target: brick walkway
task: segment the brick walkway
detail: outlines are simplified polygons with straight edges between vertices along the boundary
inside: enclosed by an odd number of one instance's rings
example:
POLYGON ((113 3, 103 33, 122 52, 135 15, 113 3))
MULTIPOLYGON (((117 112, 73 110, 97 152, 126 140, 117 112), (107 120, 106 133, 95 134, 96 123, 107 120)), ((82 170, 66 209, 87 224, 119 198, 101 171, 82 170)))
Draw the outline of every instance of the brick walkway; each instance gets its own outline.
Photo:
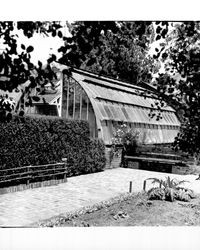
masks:
MULTIPOLYGON (((129 182, 133 180, 133 191, 137 192, 142 190, 143 183, 144 179, 151 177, 162 177, 167 176, 170 174, 130 169, 117 168, 98 173, 74 177, 68 178, 68 182, 66 183, 59 184, 55 186, 36 188, 18 192, 0 195, 0 226, 11 227, 27 226, 33 223, 67 212, 74 211, 82 207, 94 204, 129 191, 129 182)), ((196 175, 187 176, 171 175, 171 176, 181 180, 187 180, 192 181, 186 185, 200 194, 200 181, 195 181, 196 175)))

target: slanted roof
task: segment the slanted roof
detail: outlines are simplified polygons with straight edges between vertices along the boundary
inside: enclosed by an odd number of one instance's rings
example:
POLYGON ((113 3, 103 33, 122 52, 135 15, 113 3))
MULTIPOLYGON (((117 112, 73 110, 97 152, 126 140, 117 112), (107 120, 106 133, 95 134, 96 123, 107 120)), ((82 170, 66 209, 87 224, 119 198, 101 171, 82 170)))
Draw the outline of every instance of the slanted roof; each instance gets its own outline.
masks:
MULTIPOLYGON (((156 115, 151 119, 149 115, 151 109, 155 114, 160 111, 155 107, 155 102, 158 101, 155 93, 135 84, 131 84, 123 81, 107 77, 102 76, 83 70, 72 68, 71 74, 72 73, 71 77, 75 79, 82 87, 86 92, 93 106, 94 111, 97 119, 101 121, 106 120, 119 121, 124 122, 135 123, 148 124, 161 125, 174 126, 179 127, 180 123, 176 116, 174 109, 166 104, 162 108, 162 119, 157 120, 157 116, 156 115)), ((59 69, 62 71, 65 69, 69 70, 69 67, 53 62, 52 66, 59 69)))
POLYGON ((55 85, 55 89, 51 89, 52 85, 51 83, 47 83, 43 92, 42 93, 38 93, 35 89, 32 89, 31 96, 35 96, 35 95, 39 97, 41 99, 38 101, 33 101, 33 103, 37 105, 38 104, 54 104, 54 100, 55 102, 60 96, 61 98, 61 85, 60 80, 58 80, 53 84, 55 85))
POLYGON ((53 104, 54 101, 61 96, 61 92, 60 89, 56 91, 51 93, 50 91, 49 93, 47 92, 43 94, 39 94, 36 96, 40 97, 40 100, 36 102, 37 101, 32 102, 35 104, 53 104))
POLYGON ((175 114, 175 110, 169 106, 165 103, 164 107, 162 109, 162 119, 157 120, 156 114, 152 119, 149 115, 151 109, 155 114, 159 112, 155 106, 156 96, 153 92, 148 94, 146 90, 142 87, 134 85, 117 80, 112 79, 105 77, 98 76, 94 74, 86 72, 82 70, 72 69, 72 76, 82 87, 86 92, 93 106, 96 117, 102 121, 105 120, 119 121, 133 123, 151 124, 160 125, 176 126, 180 126, 180 123, 177 118, 175 114))

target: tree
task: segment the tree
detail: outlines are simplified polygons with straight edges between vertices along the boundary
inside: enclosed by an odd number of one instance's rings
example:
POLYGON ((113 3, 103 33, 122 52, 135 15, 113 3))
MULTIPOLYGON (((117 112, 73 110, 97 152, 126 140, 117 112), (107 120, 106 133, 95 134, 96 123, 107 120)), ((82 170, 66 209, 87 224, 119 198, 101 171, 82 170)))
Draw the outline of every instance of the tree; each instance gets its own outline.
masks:
POLYGON ((158 33, 157 31, 158 40, 161 38, 160 33, 164 32, 166 39, 165 46, 158 49, 155 57, 161 59, 165 65, 165 73, 159 74, 156 80, 157 92, 162 100, 167 100, 177 111, 177 113, 181 121, 181 127, 180 132, 175 140, 174 145, 176 149, 180 149, 194 156, 199 156, 200 150, 200 70, 199 66, 200 60, 200 22, 183 22, 181 23, 174 23, 171 31, 166 30, 166 24, 164 25, 158 24, 158 33))
POLYGON ((72 38, 68 38, 66 46, 61 47, 59 50, 63 52, 63 56, 60 60, 60 62, 70 64, 73 66, 87 70, 104 75, 135 83, 143 81, 149 81, 151 78, 151 72, 155 70, 154 60, 148 55, 149 44, 151 40, 152 32, 152 22, 113 22, 115 21, 107 22, 99 21, 97 22, 76 22, 70 25, 70 29, 72 34, 72 38))
MULTIPOLYGON (((3 41, 6 47, 0 55, 0 89, 12 92, 14 90, 19 91, 19 86, 28 82, 29 84, 25 87, 25 91, 28 95, 32 88, 39 86, 43 87, 50 79, 56 78, 56 74, 51 70, 50 63, 54 60, 67 65, 93 71, 93 72, 125 80, 136 83, 149 80, 151 76, 150 72, 155 70, 155 66, 152 59, 147 55, 149 43, 151 39, 152 26, 152 22, 120 22, 110 21, 108 22, 99 21, 95 22, 76 22, 71 25, 67 23, 73 37, 64 37, 60 30, 61 26, 59 22, 0 22, 0 41, 3 41), (17 30, 22 30, 24 35, 29 38, 38 33, 46 35, 57 36, 65 42, 65 45, 60 47, 58 51, 63 54, 58 60, 54 54, 49 59, 45 68, 39 60, 37 66, 30 62, 31 54, 34 49, 31 45, 27 47, 23 44, 19 44, 17 38, 17 30), (21 52, 17 49, 21 47, 21 52)), ((0 96, 0 110, 2 119, 10 119, 13 103, 8 96, 0 96)), ((29 94, 25 105, 31 105, 33 99, 38 97, 31 97, 29 94)), ((22 103, 20 114, 23 114, 23 105, 22 103)))
MULTIPOLYGON (((61 26, 59 22, 0 22, 0 40, 4 48, 0 54, 0 90, 12 92, 13 90, 20 91, 18 87, 28 82, 29 83, 25 90, 27 94, 30 89, 35 87, 39 85, 43 85, 47 80, 55 78, 55 75, 50 66, 51 61, 56 59, 55 54, 50 58, 47 63, 45 69, 40 61, 38 61, 38 65, 34 65, 31 61, 31 54, 34 49, 32 46, 27 46, 26 48, 24 44, 19 44, 18 40, 18 30, 22 30, 24 35, 30 39, 35 33, 39 33, 45 35, 59 36, 61 38, 63 37, 60 30, 61 26), (19 48, 21 48, 21 52, 19 52, 19 48)), ((11 100, 7 94, 5 95, 0 95, 0 120, 6 120, 11 118, 11 112, 14 106, 13 104, 13 100, 11 100)), ((31 105, 32 99, 33 97, 29 97, 27 101, 26 100, 26 105, 31 105)), ((23 111, 20 112, 23 114, 23 111)))

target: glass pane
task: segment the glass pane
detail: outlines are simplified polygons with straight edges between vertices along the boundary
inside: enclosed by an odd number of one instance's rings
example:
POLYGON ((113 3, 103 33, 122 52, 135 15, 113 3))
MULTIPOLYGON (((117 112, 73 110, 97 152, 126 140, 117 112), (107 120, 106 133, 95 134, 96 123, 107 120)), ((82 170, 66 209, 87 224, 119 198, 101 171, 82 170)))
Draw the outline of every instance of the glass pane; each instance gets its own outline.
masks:
POLYGON ((68 93, 69 83, 69 79, 65 74, 63 77, 63 89, 62 104, 62 117, 66 118, 67 116, 67 103, 68 93))
POLYGON ((69 92, 68 97, 69 97, 68 104, 69 105, 68 108, 68 117, 66 118, 71 118, 72 120, 73 116, 73 112, 74 98, 74 90, 75 90, 74 86, 75 86, 74 82, 70 82, 69 88, 69 92))
POLYGON ((38 105, 36 106, 37 110, 37 113, 43 115, 53 116, 57 116, 58 114, 57 105, 38 105))
POLYGON ((132 107, 132 111, 134 115, 133 114, 134 120, 133 121, 137 123, 140 122, 141 118, 140 117, 140 113, 139 115, 138 108, 136 107, 132 107))
POLYGON ((90 130, 90 136, 94 138, 97 137, 97 130, 96 123, 96 119, 93 109, 91 102, 89 102, 88 113, 88 119, 90 130))
POLYGON ((104 107, 102 103, 101 102, 97 102, 97 105, 99 109, 100 113, 102 117, 102 119, 109 119, 109 118, 105 110, 104 111, 104 107))
POLYGON ((117 105, 116 103, 115 108, 115 109, 118 115, 117 114, 118 120, 118 121, 123 122, 123 121, 127 121, 127 120, 122 110, 123 105, 122 107, 122 105, 117 105))
POLYGON ((109 108, 112 113, 113 116, 115 121, 117 121, 121 120, 120 115, 118 111, 117 105, 115 104, 113 105, 109 105, 109 108))
POLYGON ((75 99, 75 112, 74 119, 81 119, 80 115, 82 103, 82 90, 81 86, 77 83, 76 84, 75 99))
POLYGON ((108 105, 106 104, 105 103, 104 108, 106 113, 109 118, 109 119, 113 120, 114 118, 114 116, 110 110, 108 105))
POLYGON ((128 114, 125 107, 122 107, 121 109, 126 119, 126 121, 130 121, 131 119, 128 114))
POLYGON ((88 102, 88 98, 85 92, 86 91, 83 91, 82 96, 82 106, 81 119, 83 120, 87 120, 87 116, 88 110, 87 105, 89 101, 88 102))

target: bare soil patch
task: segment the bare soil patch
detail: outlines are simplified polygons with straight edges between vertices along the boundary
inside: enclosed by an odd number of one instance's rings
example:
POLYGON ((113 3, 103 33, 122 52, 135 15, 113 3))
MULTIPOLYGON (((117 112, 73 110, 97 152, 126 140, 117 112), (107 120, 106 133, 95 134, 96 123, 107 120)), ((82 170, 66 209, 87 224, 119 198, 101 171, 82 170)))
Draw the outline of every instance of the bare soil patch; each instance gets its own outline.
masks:
POLYGON ((156 200, 151 201, 147 199, 147 195, 144 193, 140 193, 130 196, 129 198, 99 209, 95 211, 91 211, 89 210, 85 213, 65 220, 63 219, 55 225, 51 224, 51 226, 71 227, 76 226, 80 227, 85 226, 85 227, 90 226, 98 227, 99 226, 200 226, 200 196, 197 196, 197 198, 193 199, 189 202, 185 202, 177 201, 173 202, 156 200))

